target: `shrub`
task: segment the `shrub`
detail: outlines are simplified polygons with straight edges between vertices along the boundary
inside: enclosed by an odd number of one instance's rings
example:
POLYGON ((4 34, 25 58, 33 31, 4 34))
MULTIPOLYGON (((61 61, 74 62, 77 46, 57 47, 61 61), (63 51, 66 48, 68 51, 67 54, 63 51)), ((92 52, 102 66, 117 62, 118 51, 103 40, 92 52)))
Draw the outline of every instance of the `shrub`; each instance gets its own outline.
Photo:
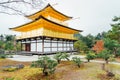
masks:
POLYGON ((109 59, 114 57, 112 56, 114 55, 111 55, 109 50, 104 50, 99 53, 99 57, 104 59, 106 62, 107 64, 109 60, 109 59))
POLYGON ((3 71, 7 71, 10 72, 20 69, 24 68, 24 65, 22 64, 16 64, 18 65, 13 66, 15 65, 9 65, 2 67, 3 71))
POLYGON ((0 54, 4 54, 4 49, 0 49, 0 54))
POLYGON ((22 64, 17 64, 15 67, 18 69, 23 69, 24 67, 24 65, 22 64))
POLYGON ((47 76, 49 74, 50 74, 54 73, 55 69, 56 65, 57 67, 57 62, 53 60, 52 61, 49 57, 45 56, 46 57, 42 57, 37 60, 39 61, 32 62, 31 66, 33 67, 37 67, 44 68, 42 70, 44 75, 47 76))
POLYGON ((86 59, 87 59, 89 63, 91 61, 89 60, 95 59, 93 58, 97 58, 96 57, 95 53, 91 52, 90 52, 86 55, 86 59))
POLYGON ((5 78, 5 80, 14 80, 14 78, 5 78))
POLYGON ((80 69, 81 62, 82 63, 81 59, 77 57, 73 57, 72 60, 80 69))
POLYGON ((13 66, 9 65, 4 67, 3 66, 3 71, 6 71, 11 72, 17 70, 17 68, 13 66))
POLYGON ((62 58, 62 53, 60 52, 54 55, 54 59, 56 59, 59 64, 62 58))
POLYGON ((7 55, 7 58, 13 58, 13 56, 11 55, 7 55))
POLYGON ((57 53, 54 57, 54 59, 56 59, 59 64, 61 60, 64 59, 68 60, 69 62, 69 59, 70 55, 66 53, 62 53, 61 52, 57 53))
POLYGON ((6 54, 0 54, 0 58, 5 59, 7 57, 6 54))
POLYGON ((69 62, 69 59, 70 55, 66 53, 62 53, 62 58, 68 60, 69 62))
POLYGON ((118 49, 116 56, 119 57, 120 57, 120 49, 118 49))

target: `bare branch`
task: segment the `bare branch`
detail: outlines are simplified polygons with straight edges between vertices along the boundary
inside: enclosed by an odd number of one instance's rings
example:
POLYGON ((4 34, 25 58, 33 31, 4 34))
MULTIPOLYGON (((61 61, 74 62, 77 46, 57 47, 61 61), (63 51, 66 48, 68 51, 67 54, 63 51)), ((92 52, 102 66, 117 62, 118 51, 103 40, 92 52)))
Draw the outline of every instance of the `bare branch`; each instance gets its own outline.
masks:
POLYGON ((32 11, 32 9, 36 9, 39 8, 40 9, 42 5, 42 4, 46 3, 42 0, 3 0, 5 1, 0 1, 0 13, 10 14, 11 15, 17 15, 15 14, 22 15, 26 15, 26 12, 31 9, 32 11), (11 10, 12 12, 12 13, 10 12, 11 10), (13 13, 14 11, 16 13, 13 13), (2 10, 3 9, 5 10, 2 10), (9 11, 6 11, 7 10, 9 11))
POLYGON ((12 13, 4 12, 0 11, 0 13, 11 15, 23 15, 21 14, 17 13, 19 14, 12 13))
POLYGON ((5 2, 1 2, 0 5, 3 4, 15 3, 23 2, 24 3, 32 5, 32 4, 23 0, 16 1, 18 0, 14 1, 9 1, 11 0, 5 2))

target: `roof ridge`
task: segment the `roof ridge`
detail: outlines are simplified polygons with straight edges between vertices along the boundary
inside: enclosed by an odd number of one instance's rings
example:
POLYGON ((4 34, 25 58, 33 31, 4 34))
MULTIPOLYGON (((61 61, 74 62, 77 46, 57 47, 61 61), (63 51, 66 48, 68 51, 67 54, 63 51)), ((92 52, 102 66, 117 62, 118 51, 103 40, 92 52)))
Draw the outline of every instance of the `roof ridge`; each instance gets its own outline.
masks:
POLYGON ((44 10, 48 7, 50 6, 52 9, 61 14, 69 18, 73 18, 71 17, 66 15, 60 12, 55 9, 48 3, 45 7, 37 12, 34 13, 30 15, 27 15, 24 17, 28 17, 36 14, 44 10))

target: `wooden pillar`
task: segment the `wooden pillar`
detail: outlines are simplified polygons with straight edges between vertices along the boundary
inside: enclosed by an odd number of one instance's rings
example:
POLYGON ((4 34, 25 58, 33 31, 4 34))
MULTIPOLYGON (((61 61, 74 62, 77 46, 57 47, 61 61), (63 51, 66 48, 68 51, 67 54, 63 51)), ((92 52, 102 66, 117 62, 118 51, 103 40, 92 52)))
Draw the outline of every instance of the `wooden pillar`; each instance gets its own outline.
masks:
POLYGON ((24 51, 22 50, 23 46, 22 41, 21 42, 21 51, 24 51))
POLYGON ((58 50, 58 42, 59 40, 57 38, 57 52, 58 50))
POLYGON ((44 55, 44 37, 42 37, 42 52, 44 55))
POLYGON ((69 51, 71 51, 70 42, 69 40, 69 51))
POLYGON ((37 51, 37 38, 36 40, 36 53, 37 51))
POLYGON ((64 52, 64 40, 62 40, 62 49, 64 52))
POLYGON ((66 41, 66 52, 67 50, 67 39, 66 41))
POLYGON ((30 47, 29 45, 30 48, 30 52, 31 50, 31 38, 30 41, 30 47))
POLYGON ((52 53, 52 39, 51 37, 50 44, 50 50, 52 53))
POLYGON ((73 43, 72 50, 74 50, 74 40, 73 42, 72 45, 73 43))

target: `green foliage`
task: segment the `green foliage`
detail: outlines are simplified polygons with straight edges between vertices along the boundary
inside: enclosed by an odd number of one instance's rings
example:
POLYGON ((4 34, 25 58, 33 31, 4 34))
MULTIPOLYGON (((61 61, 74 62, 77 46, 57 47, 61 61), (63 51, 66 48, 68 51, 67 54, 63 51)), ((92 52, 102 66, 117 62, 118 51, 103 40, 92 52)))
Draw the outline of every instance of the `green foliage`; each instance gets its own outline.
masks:
POLYGON ((16 78, 6 78, 3 80, 14 80, 16 78))
POLYGON ((77 57, 73 57, 72 60, 80 69, 80 66, 82 63, 81 59, 77 57))
POLYGON ((14 48, 13 42, 9 42, 11 41, 7 42, 6 41, 5 50, 13 50, 14 48))
POLYGON ((119 42, 120 44, 120 17, 114 17, 113 22, 116 22, 110 26, 112 26, 112 30, 109 30, 107 36, 109 38, 113 40, 115 40, 119 42))
POLYGON ((3 72, 4 71, 12 72, 18 69, 15 67, 9 67, 7 68, 3 68, 3 72))
POLYGON ((17 42, 16 45, 16 51, 20 51, 21 49, 21 43, 17 42))
POLYGON ((84 36, 80 34, 75 34, 74 37, 78 38, 76 39, 83 41, 81 42, 85 42, 84 43, 87 47, 88 48, 92 48, 93 45, 95 41, 95 37, 93 35, 89 34, 86 36, 84 36))
POLYGON ((54 59, 56 59, 58 63, 60 63, 62 59, 66 59, 69 60, 70 55, 66 53, 62 53, 60 52, 56 54, 55 53, 54 59))
POLYGON ((69 54, 64 52, 63 54, 62 52, 62 59, 65 59, 69 61, 70 54, 69 56, 69 54))
POLYGON ((59 64, 62 58, 62 53, 60 52, 54 55, 54 59, 56 59, 59 64))
POLYGON ((8 56, 6 54, 0 54, 0 58, 4 59, 8 56))
POLYGON ((94 53, 90 51, 86 56, 86 58, 88 61, 88 62, 93 59, 97 57, 96 56, 95 53, 94 53))
POLYGON ((4 41, 0 40, 0 49, 4 49, 5 46, 4 41))
MULTIPOLYGON (((16 44, 15 41, 15 36, 13 35, 5 35, 3 36, 2 34, 2 39, 0 38, 1 39, 0 42, 0 49, 3 49, 5 52, 6 50, 10 52, 13 51, 18 50, 19 49, 20 51, 20 45, 16 44)), ((1 36, 0 35, 0 37, 1 37, 1 36)))
POLYGON ((114 53, 115 56, 117 56, 117 52, 119 51, 120 45, 116 40, 112 40, 109 38, 105 38, 104 41, 104 47, 109 50, 113 53, 114 53))
POLYGON ((102 58, 106 61, 107 64, 108 62, 108 60, 113 57, 112 53, 111 55, 109 50, 104 50, 99 53, 99 57, 102 58))
POLYGON ((52 61, 49 57, 45 56, 46 57, 41 57, 38 59, 39 60, 34 62, 30 65, 33 67, 38 67, 43 68, 43 73, 46 77, 48 74, 54 73, 55 69, 56 65, 57 67, 57 62, 53 60, 52 61))
POLYGON ((4 49, 0 49, 0 54, 4 54, 5 50, 4 52, 4 49))
POLYGON ((120 57, 120 49, 119 47, 116 55, 118 57, 120 57))
POLYGON ((86 45, 82 40, 79 40, 74 43, 74 48, 79 52, 84 51, 85 54, 88 50, 88 47, 86 45))
POLYGON ((95 37, 93 35, 89 34, 83 38, 82 41, 86 44, 88 48, 92 48, 95 42, 95 37))
POLYGON ((7 58, 13 58, 13 55, 7 55, 7 58))
POLYGON ((15 40, 15 36, 13 35, 6 35, 5 37, 6 41, 14 41, 15 40))
POLYGON ((16 65, 11 65, 3 66, 2 69, 4 71, 12 72, 17 70, 25 68, 24 67, 24 65, 22 64, 18 64, 16 65))

